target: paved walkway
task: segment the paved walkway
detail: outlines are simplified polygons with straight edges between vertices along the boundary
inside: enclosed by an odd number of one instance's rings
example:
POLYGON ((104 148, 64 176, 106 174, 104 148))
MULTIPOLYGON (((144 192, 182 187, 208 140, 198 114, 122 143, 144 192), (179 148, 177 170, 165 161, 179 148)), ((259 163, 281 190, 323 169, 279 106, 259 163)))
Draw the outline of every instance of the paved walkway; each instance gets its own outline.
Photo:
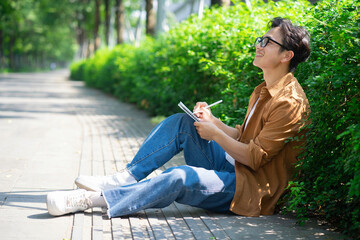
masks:
MULTIPOLYGON (((324 226, 320 226, 314 221, 303 227, 297 226, 294 218, 279 215, 253 218, 222 214, 217 214, 175 203, 164 209, 151 209, 126 217, 110 219, 106 216, 104 209, 96 208, 85 212, 58 217, 52 217, 47 213, 45 201, 48 192, 60 189, 75 189, 73 181, 79 174, 99 175, 112 174, 131 160, 141 143, 153 126, 145 113, 137 110, 133 105, 122 103, 98 91, 84 87, 82 82, 66 81, 67 71, 58 71, 50 73, 18 74, 0 74, 0 230, 0 238, 5 240, 16 239, 38 240, 45 239, 208 239, 342 239, 341 235, 330 231, 324 226)), ((167 164, 164 168, 183 163, 182 157, 178 156, 167 164)), ((152 176, 159 174, 163 169, 154 172, 152 176)))

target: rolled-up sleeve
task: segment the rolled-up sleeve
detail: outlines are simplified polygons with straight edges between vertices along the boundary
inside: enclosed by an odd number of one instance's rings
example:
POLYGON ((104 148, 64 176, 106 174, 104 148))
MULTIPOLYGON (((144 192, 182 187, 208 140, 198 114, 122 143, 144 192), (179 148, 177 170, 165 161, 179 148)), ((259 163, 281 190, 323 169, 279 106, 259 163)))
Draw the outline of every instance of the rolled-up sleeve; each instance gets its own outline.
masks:
POLYGON ((237 130, 238 131, 237 136, 237 140, 239 140, 241 135, 242 135, 242 125, 236 125, 235 127, 237 130))
POLYGON ((303 104, 294 98, 287 98, 283 101, 279 101, 271 105, 270 108, 269 115, 265 117, 263 127, 258 135, 248 143, 246 151, 248 159, 250 159, 249 166, 252 170, 256 171, 265 164, 270 161, 283 149, 288 140, 295 136, 301 130, 302 122, 303 104))

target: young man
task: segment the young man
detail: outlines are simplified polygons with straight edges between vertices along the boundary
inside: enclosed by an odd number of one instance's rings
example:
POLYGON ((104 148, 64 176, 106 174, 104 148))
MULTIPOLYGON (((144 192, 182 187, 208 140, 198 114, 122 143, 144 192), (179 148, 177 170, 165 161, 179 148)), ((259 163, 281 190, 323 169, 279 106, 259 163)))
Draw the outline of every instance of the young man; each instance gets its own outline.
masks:
POLYGON ((301 148, 299 142, 290 140, 297 138, 302 134, 301 129, 305 123, 308 111, 308 102, 303 90, 293 75, 297 65, 307 59, 310 53, 309 35, 305 29, 295 26, 287 19, 275 18, 269 22, 270 29, 266 34, 255 41, 256 53, 253 64, 263 70, 264 82, 256 87, 250 98, 248 110, 244 123, 233 128, 226 125, 212 115, 210 110, 204 102, 197 103, 194 109, 202 122, 195 122, 185 114, 176 114, 166 119, 155 128, 144 142, 132 162, 127 165, 126 169, 112 176, 99 177, 85 176, 78 177, 75 182, 81 189, 70 191, 49 193, 47 197, 47 205, 49 213, 56 216, 83 210, 93 207, 107 207, 109 217, 124 216, 148 208, 159 208, 166 207, 174 201, 214 211, 231 211, 239 215, 254 216, 273 214, 276 202, 283 193, 291 176, 291 169, 301 148), (169 160, 180 151, 184 151, 184 157, 187 165, 168 169, 161 174, 148 180, 140 181, 169 160))

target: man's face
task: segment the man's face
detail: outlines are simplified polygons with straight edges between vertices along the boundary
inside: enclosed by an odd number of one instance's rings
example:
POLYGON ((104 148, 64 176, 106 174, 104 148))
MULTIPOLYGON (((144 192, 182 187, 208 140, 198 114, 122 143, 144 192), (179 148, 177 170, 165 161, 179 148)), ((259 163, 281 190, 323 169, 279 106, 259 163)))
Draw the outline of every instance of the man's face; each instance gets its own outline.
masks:
MULTIPOLYGON (((256 66, 262 69, 263 71, 267 69, 276 69, 276 67, 280 64, 282 59, 283 59, 283 53, 287 51, 279 51, 281 50, 281 46, 270 40, 265 47, 261 47, 259 43, 256 46, 256 53, 255 57, 253 61, 254 66, 256 66)), ((279 27, 277 27, 269 30, 263 37, 269 37, 277 42, 281 44, 283 44, 282 39, 282 35, 279 27)))

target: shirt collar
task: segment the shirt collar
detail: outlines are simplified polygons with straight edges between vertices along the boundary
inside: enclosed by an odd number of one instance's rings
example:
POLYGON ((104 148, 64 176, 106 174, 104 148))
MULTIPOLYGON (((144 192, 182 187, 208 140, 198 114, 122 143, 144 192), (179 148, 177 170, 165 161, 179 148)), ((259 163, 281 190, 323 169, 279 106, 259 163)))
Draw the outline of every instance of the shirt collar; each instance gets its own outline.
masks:
POLYGON ((265 87, 266 89, 266 83, 264 80, 263 82, 256 87, 255 86, 254 93, 257 95, 259 95, 261 91, 261 89, 265 87))
POLYGON ((293 72, 292 74, 291 72, 287 74, 278 81, 277 82, 277 83, 270 87, 266 87, 271 96, 273 97, 282 89, 291 82, 294 77, 293 72))

